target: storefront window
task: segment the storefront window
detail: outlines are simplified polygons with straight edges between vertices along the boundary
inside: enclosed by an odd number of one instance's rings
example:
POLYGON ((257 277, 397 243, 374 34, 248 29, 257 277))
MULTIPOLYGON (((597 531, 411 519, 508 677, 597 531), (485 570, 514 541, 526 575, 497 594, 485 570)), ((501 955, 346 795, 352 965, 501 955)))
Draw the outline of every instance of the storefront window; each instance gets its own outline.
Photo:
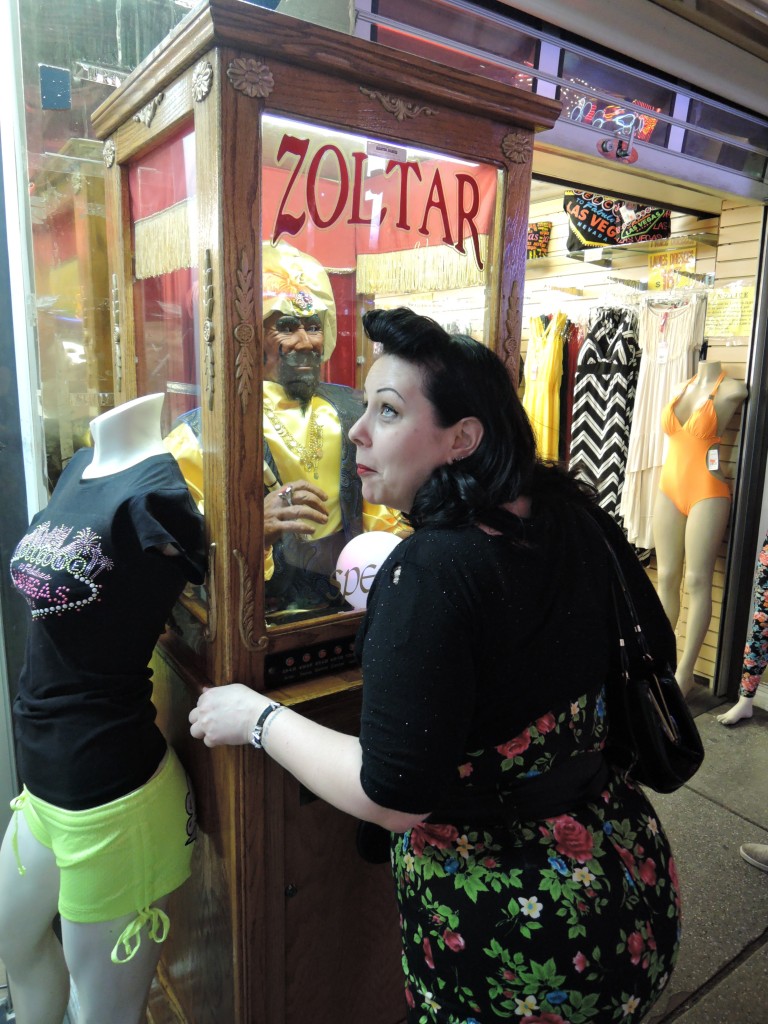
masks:
POLYGON ((483 17, 483 12, 463 10, 441 0, 379 0, 376 6, 377 24, 372 38, 379 42, 421 57, 531 91, 534 80, 527 70, 513 67, 513 63, 524 68, 536 68, 539 44, 537 39, 510 26, 499 32, 498 24, 483 17))
POLYGON ((89 442, 88 422, 114 405, 110 324, 110 288, 107 265, 102 146, 91 129, 90 114, 111 95, 114 89, 188 11, 173 0, 105 2, 98 0, 63 0, 43 8, 37 0, 18 0, 27 151, 26 156, 33 251, 38 340, 41 408, 44 419, 48 480, 51 487, 76 449, 89 442))
POLYGON ((665 145, 668 129, 668 124, 653 115, 658 113, 671 114, 674 102, 674 92, 629 72, 623 72, 606 63, 588 58, 576 53, 564 52, 560 77, 573 85, 561 86, 560 95, 564 108, 564 116, 573 121, 622 137, 634 136, 638 141, 665 145))
MULTIPOLYGON (((700 160, 702 164, 732 172, 730 187, 737 194, 757 196, 755 182, 763 182, 768 166, 768 125, 763 119, 699 96, 690 89, 634 65, 619 49, 600 57, 590 50, 588 40, 576 41, 525 14, 492 11, 460 0, 357 0, 357 32, 370 31, 371 37, 387 45, 488 78, 560 98, 563 104, 563 119, 591 130, 581 135, 581 146, 591 157, 595 147, 595 134, 608 145, 627 139, 700 160)), ((573 148, 574 133, 566 131, 567 148, 573 148)), ((646 158, 647 169, 656 170, 652 163, 646 158)))
POLYGON ((714 138, 696 131, 694 127, 686 131, 682 149, 683 153, 741 172, 759 181, 763 181, 768 171, 768 125, 749 116, 739 116, 732 111, 726 111, 704 101, 692 100, 688 112, 688 121, 692 126, 701 127, 718 134, 721 138, 714 138))
MULTIPOLYGON (((492 281, 496 278, 497 257, 494 251, 501 172, 496 167, 279 117, 262 118, 264 164, 262 174, 265 480, 278 487, 290 480, 306 479, 329 493, 338 493, 340 472, 354 471, 354 452, 344 434, 362 412, 359 396, 348 388, 360 388, 374 355, 362 329, 361 317, 367 309, 406 306, 483 341, 491 337, 492 281), (289 366, 290 338, 303 326, 315 341, 316 360, 300 382, 289 366)), ((392 510, 363 503, 354 478, 329 510, 329 519, 310 539, 287 533, 275 550, 274 574, 265 582, 267 619, 273 625, 362 606, 360 588, 366 589, 375 573, 365 576, 367 560, 338 567, 339 556, 349 539, 349 520, 357 520, 357 532, 396 534, 402 524, 392 510)))

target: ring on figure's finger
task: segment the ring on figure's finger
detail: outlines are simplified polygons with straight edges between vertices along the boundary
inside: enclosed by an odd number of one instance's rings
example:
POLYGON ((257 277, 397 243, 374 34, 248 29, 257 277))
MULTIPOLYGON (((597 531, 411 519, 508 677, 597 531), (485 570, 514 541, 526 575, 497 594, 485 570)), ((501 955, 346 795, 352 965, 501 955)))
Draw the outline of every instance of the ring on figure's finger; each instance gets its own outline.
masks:
POLYGON ((279 496, 283 503, 287 506, 293 505, 293 488, 289 485, 279 492, 279 496))

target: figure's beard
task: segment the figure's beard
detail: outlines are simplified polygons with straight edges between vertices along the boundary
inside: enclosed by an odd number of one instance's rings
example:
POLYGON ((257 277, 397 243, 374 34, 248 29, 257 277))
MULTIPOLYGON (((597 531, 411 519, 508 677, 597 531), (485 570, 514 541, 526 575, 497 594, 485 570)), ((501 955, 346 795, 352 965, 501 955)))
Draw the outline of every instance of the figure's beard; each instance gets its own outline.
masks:
POLYGON ((291 352, 284 354, 281 351, 279 359, 279 382, 289 396, 300 403, 303 409, 310 403, 320 381, 321 355, 316 352, 291 352))

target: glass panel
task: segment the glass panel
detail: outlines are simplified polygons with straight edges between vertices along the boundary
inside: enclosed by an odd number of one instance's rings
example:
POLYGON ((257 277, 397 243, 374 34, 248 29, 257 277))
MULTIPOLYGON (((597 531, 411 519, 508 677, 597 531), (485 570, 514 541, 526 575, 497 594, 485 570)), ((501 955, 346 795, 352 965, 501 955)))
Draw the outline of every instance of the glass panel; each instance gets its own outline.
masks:
POLYGON ((93 140, 71 138, 59 150, 41 160, 30 187, 42 401, 49 482, 53 488, 64 466, 75 450, 89 443, 89 421, 113 405, 112 368, 109 319, 103 170, 101 144, 93 140))
POLYGON ((562 86, 560 92, 564 117, 618 136, 628 137, 633 131, 636 139, 661 146, 665 145, 668 130, 665 122, 653 117, 653 113, 672 114, 675 95, 672 90, 633 73, 625 72, 575 53, 564 51, 561 77, 573 83, 573 88, 562 86), (649 109, 648 115, 628 109, 622 104, 622 100, 649 109), (598 91, 601 95, 597 96, 592 90, 598 91), (610 102, 613 97, 620 102, 610 102))
POLYGON ((88 422, 114 405, 109 316, 109 287, 106 248, 102 143, 93 136, 90 116, 124 78, 187 12, 172 0, 121 0, 63 0, 42 6, 39 0, 18 0, 27 173, 32 232, 42 409, 44 418, 48 476, 51 489, 74 451, 89 442, 88 422))
POLYGON ((161 392, 167 394, 162 417, 165 434, 181 415, 199 407, 200 391, 197 297, 196 181, 194 130, 191 125, 130 165, 129 188, 134 260, 134 304, 137 387, 139 395, 161 392))
MULTIPOLYGON (((201 444, 197 243, 195 134, 192 123, 129 165, 128 180, 133 259, 133 293, 137 394, 163 393, 165 397, 162 413, 162 430, 168 448, 176 458, 193 496, 203 510, 203 454, 201 444)), ((194 651, 202 648, 207 599, 204 587, 188 584, 174 614, 174 627, 194 651)))
POLYGON ((712 139, 697 133, 694 129, 686 131, 682 149, 683 153, 744 173, 760 181, 765 177, 767 162, 765 154, 754 153, 744 149, 744 143, 768 151, 768 125, 749 117, 740 117, 732 111, 723 111, 702 101, 694 100, 690 104, 688 118, 690 124, 718 132, 731 138, 733 145, 717 139, 712 139))
POLYGON ((376 15, 399 23, 399 29, 376 25, 374 37, 377 41, 415 55, 531 91, 533 87, 533 79, 530 74, 493 62, 493 56, 534 68, 537 62, 538 40, 506 25, 500 32, 498 22, 485 19, 481 11, 464 12, 450 4, 446 5, 438 0, 379 0, 376 15), (467 47, 477 50, 478 54, 467 52, 467 47), (414 32, 407 32, 405 26, 413 27, 414 32), (432 39, 423 38, 427 33, 432 39))
POLYGON ((502 194, 498 168, 267 115, 263 119, 262 209, 264 274, 263 291, 265 366, 264 396, 265 480, 274 492, 290 482, 300 495, 303 479, 326 492, 328 522, 305 541, 290 533, 276 534, 272 548, 274 571, 264 584, 270 625, 362 607, 377 558, 367 550, 382 541, 381 533, 403 533, 403 522, 393 510, 362 503, 353 447, 345 435, 361 412, 359 392, 373 357, 362 330, 361 317, 367 308, 406 305, 448 327, 484 340, 490 336, 489 311, 494 307, 490 252, 495 237, 497 200, 502 194), (365 544, 359 557, 337 568, 340 552, 360 532, 381 535, 365 544), (311 349, 312 356, 296 357, 298 350, 311 349))

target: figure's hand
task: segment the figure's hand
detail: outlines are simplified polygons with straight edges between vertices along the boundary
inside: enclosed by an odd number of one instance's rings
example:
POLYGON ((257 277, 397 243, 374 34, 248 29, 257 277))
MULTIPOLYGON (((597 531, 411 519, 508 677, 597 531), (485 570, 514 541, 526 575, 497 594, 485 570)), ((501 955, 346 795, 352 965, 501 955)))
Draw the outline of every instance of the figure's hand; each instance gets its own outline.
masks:
POLYGON ((205 689, 189 716, 191 736, 202 739, 206 746, 211 747, 222 745, 242 745, 250 742, 251 733, 262 711, 270 703, 263 695, 240 684, 231 684, 205 689))
POLYGON ((324 524, 328 519, 327 505, 328 495, 316 485, 304 480, 296 480, 283 485, 279 490, 268 493, 264 500, 264 548, 270 547, 286 533, 293 533, 310 537, 314 532, 313 523, 324 524), (288 504, 280 494, 290 488, 292 504, 288 504))

